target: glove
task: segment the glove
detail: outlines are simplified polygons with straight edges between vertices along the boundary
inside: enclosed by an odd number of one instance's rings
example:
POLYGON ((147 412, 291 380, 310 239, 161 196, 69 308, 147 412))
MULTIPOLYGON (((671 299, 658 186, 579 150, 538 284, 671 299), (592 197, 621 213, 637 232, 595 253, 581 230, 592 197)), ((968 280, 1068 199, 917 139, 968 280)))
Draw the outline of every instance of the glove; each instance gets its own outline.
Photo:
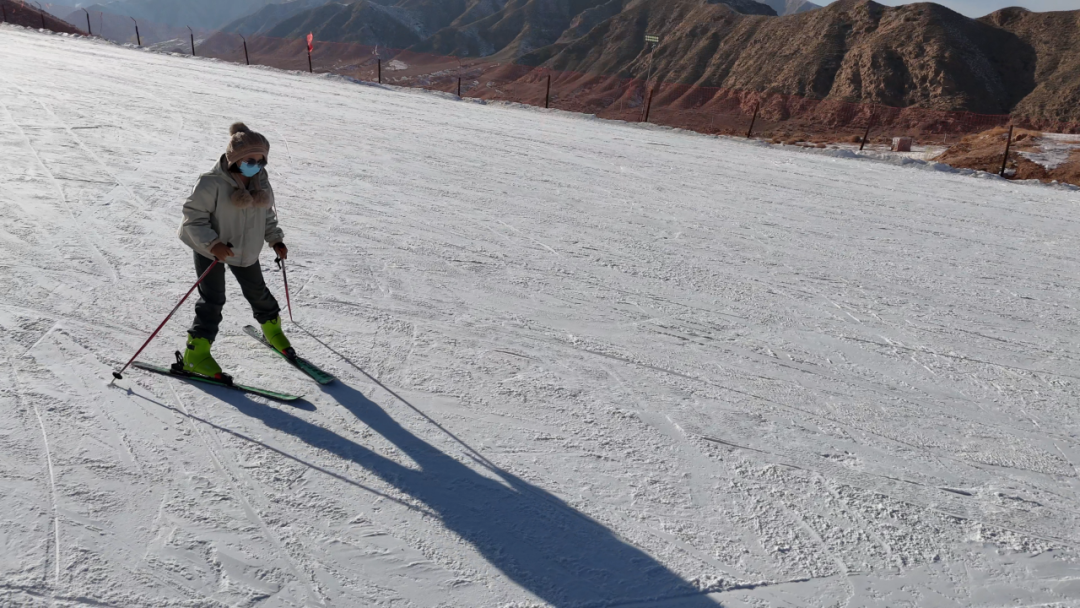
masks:
POLYGON ((217 243, 210 250, 212 254, 220 261, 233 256, 235 254, 231 248, 231 244, 221 243, 217 243))
POLYGON ((278 257, 282 260, 287 260, 288 256, 288 248, 282 241, 273 245, 273 248, 278 257))

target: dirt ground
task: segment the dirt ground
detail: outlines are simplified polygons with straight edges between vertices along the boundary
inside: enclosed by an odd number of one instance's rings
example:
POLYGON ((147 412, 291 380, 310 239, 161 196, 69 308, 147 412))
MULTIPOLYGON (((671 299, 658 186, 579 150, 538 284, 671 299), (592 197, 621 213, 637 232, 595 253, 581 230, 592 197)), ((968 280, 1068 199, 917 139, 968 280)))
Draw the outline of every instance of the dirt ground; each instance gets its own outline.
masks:
MULTIPOLYGON (((1017 128, 1014 132, 1013 142, 1006 165, 1006 176, 1015 179, 1035 179, 1046 182, 1056 181, 1080 186, 1080 143, 1069 153, 1066 149, 1067 159, 1051 169, 1030 159, 1026 153, 1038 153, 1055 143, 1041 132, 1017 128)), ((1000 171, 1008 134, 1008 128, 997 127, 986 131, 966 136, 934 160, 960 168, 968 168, 996 173, 1000 171)), ((1056 144, 1060 150, 1062 144, 1056 144)))

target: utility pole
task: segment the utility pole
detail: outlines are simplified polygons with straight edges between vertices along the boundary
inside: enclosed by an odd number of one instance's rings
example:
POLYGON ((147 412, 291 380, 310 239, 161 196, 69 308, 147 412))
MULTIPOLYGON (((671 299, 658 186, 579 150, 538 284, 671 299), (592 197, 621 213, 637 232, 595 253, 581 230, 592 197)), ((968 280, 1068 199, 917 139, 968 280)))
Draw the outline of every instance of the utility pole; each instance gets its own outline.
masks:
POLYGON ((1011 146, 1014 130, 1014 125, 1010 125, 1008 134, 1007 138, 1007 142, 1001 168, 999 174, 1001 177, 1005 177, 1006 168, 1011 146))
POLYGON ((648 83, 651 77, 651 72, 653 64, 653 57, 656 49, 659 43, 659 37, 654 35, 646 35, 645 38, 646 43, 650 45, 650 55, 649 64, 646 81, 646 88, 648 88, 648 83))
POLYGON ((651 79, 651 74, 654 54, 660 40, 658 36, 646 34, 645 41, 650 47, 649 66, 647 71, 647 75, 645 83, 645 91, 649 98, 644 107, 639 121, 647 121, 648 110, 651 103, 652 91, 649 87, 649 83, 651 79))
POLYGON ((871 106, 871 112, 868 121, 865 133, 863 137, 859 148, 860 152, 864 150, 869 137, 870 131, 874 125, 876 116, 874 112, 874 108, 871 106))

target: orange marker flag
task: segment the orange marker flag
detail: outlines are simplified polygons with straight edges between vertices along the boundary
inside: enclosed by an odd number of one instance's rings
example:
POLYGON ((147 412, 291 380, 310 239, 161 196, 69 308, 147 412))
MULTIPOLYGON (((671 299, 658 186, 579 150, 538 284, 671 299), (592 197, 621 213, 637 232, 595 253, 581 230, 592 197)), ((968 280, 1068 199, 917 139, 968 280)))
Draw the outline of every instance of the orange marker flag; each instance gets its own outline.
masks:
POLYGON ((309 33, 307 37, 308 52, 311 53, 313 50, 313 33, 309 33))

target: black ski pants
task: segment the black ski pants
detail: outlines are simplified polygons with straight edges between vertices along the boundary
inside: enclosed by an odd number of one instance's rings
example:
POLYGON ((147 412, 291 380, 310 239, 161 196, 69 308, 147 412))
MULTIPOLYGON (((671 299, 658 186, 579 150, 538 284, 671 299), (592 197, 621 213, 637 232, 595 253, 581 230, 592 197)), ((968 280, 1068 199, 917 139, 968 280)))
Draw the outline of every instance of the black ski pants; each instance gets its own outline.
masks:
MULTIPOLYGON (((212 342, 215 340, 222 317, 222 310, 226 301, 225 280, 225 264, 219 262, 198 287, 200 297, 195 306, 195 319, 188 333, 194 338, 205 338, 212 342)), ((267 287, 261 270, 260 263, 256 263, 247 267, 228 266, 241 288, 243 294, 251 306, 255 318, 260 324, 277 318, 281 310, 276 300, 267 287)), ((201 276, 214 261, 196 252, 195 257, 196 276, 201 276)))

